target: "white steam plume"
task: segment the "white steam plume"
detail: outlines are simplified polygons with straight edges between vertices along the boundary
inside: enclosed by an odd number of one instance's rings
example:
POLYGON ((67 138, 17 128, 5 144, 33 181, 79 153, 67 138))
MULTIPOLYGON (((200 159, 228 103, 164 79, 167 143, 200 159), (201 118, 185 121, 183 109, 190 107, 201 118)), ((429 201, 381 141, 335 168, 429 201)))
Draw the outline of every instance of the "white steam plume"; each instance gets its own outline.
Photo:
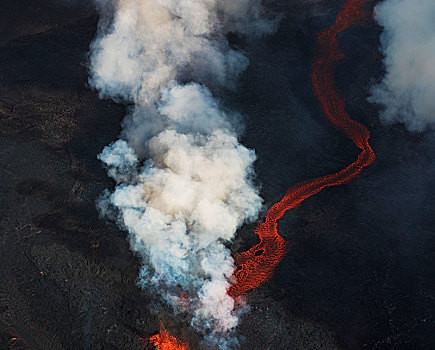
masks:
POLYGON ((229 31, 250 35, 273 31, 273 23, 261 18, 261 0, 122 0, 107 2, 99 0, 98 6, 102 14, 99 33, 91 46, 90 61, 91 83, 99 92, 101 96, 132 103, 131 111, 124 121, 121 139, 104 148, 99 158, 107 167, 109 175, 118 183, 115 192, 104 194, 99 204, 102 213, 117 218, 118 224, 129 233, 131 248, 141 256, 144 262, 140 277, 140 285, 155 290, 177 312, 188 313, 192 325, 217 347, 224 349, 237 345, 232 333, 239 322, 233 299, 226 294, 234 268, 234 263, 229 251, 224 244, 233 238, 236 230, 246 221, 255 219, 261 207, 262 201, 252 182, 255 153, 239 144, 235 127, 239 115, 224 110, 204 85, 234 88, 235 79, 248 66, 248 60, 242 53, 231 48, 225 37, 229 31))
POLYGON ((370 101, 377 103, 385 107, 380 116, 384 122, 391 123, 398 122, 403 123, 412 131, 423 131, 428 128, 435 128, 435 0, 387 0, 376 7, 376 19, 384 28, 381 38, 382 50, 385 56, 386 75, 380 84, 372 88, 372 94, 370 101))

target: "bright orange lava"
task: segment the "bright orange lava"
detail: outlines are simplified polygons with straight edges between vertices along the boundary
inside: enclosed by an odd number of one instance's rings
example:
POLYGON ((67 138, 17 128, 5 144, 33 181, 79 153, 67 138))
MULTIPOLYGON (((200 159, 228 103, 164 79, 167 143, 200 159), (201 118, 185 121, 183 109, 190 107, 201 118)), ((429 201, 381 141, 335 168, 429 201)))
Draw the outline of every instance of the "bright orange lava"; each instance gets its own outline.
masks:
POLYGON ((163 323, 160 323, 160 329, 159 334, 153 336, 148 339, 149 343, 154 346, 161 350, 189 350, 188 346, 179 340, 169 334, 163 325, 163 323))
POLYGON ((234 257, 237 268, 234 274, 236 281, 228 290, 229 295, 236 298, 257 287, 268 280, 274 272, 275 268, 287 252, 289 245, 277 232, 277 220, 283 217, 287 210, 294 208, 307 198, 319 192, 325 187, 343 184, 358 176, 363 168, 372 164, 375 159, 375 155, 368 141, 370 134, 367 128, 358 122, 351 119, 346 111, 344 98, 335 86, 334 70, 339 60, 344 57, 336 39, 337 34, 366 17, 367 13, 363 9, 363 5, 373 0, 346 0, 334 23, 318 35, 318 54, 312 69, 312 78, 313 90, 321 105, 323 111, 331 122, 345 133, 361 151, 356 161, 339 172, 297 184, 288 190, 282 200, 272 206, 267 213, 265 221, 256 228, 255 233, 260 237, 260 243, 245 252, 239 253, 234 257))

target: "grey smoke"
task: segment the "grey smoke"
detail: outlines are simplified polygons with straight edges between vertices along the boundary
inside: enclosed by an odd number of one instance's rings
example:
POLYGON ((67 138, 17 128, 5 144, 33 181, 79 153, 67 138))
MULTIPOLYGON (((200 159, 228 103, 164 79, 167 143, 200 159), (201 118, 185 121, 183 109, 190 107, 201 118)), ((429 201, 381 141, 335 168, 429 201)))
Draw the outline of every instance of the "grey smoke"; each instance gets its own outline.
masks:
POLYGON ((435 70, 434 66, 435 58, 435 0, 387 0, 376 6, 375 18, 384 28, 381 38, 381 48, 385 57, 384 62, 386 69, 386 73, 381 83, 372 88, 372 94, 370 101, 380 104, 383 108, 381 115, 382 120, 387 123, 403 123, 412 131, 423 131, 428 128, 435 128, 435 70))
POLYGON ((233 89, 238 75, 247 67, 249 62, 242 52, 232 49, 225 38, 229 31, 247 35, 257 35, 272 31, 276 24, 261 17, 261 0, 219 1, 213 0, 119 0, 111 2, 98 1, 98 7, 103 14, 99 32, 91 46, 90 60, 91 82, 101 96, 131 103, 133 107, 124 122, 121 138, 105 148, 99 156, 117 185, 113 193, 106 192, 99 202, 100 211, 105 215, 116 218, 119 225, 128 232, 132 250, 142 257, 144 262, 139 278, 141 286, 159 293, 164 301, 176 311, 189 314, 191 323, 214 346, 224 349, 236 346, 238 342, 234 336, 240 310, 234 310, 234 300, 226 294, 234 269, 234 261, 224 243, 232 240, 238 227, 257 216, 263 202, 252 182, 255 153, 239 143, 237 134, 238 114, 224 109, 206 85, 233 89))

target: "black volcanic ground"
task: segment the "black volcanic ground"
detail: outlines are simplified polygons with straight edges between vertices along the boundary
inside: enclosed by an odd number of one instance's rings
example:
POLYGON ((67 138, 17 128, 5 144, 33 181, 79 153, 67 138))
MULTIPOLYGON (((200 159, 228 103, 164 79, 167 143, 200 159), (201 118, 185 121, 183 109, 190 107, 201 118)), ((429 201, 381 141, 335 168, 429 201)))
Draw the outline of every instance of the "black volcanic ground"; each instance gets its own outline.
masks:
MULTIPOLYGON (((152 297, 134 285, 140 261, 129 251, 124 233, 98 216, 94 203, 102 191, 113 186, 96 158, 101 149, 117 137, 126 107, 102 100, 87 85, 86 53, 96 30, 98 18, 88 1, 16 0, 0 2, 0 324, 0 349, 147 349, 141 337, 155 333, 161 318, 170 332, 189 341, 194 349, 198 340, 183 323, 164 312, 152 313, 152 297)), ((378 50, 380 29, 373 20, 340 33, 339 40, 346 57, 336 71, 337 84, 345 95, 350 116, 368 126, 377 160, 363 175, 347 185, 328 189, 304 202, 301 207, 288 213, 280 223, 280 232, 293 246, 279 266, 272 280, 248 295, 251 311, 243 317, 240 333, 243 337, 242 350, 393 349, 435 349, 434 304, 435 138, 433 134, 410 134, 401 126, 385 126, 379 123, 377 107, 366 102, 369 86, 383 76, 382 56, 378 50)), ((246 126, 243 142, 257 152, 256 172, 267 207, 279 200, 287 188, 298 182, 337 171, 354 161, 359 151, 324 118, 311 88, 310 71, 316 45, 315 34, 333 22, 340 5, 339 0, 269 0, 267 8, 283 15, 279 29, 275 35, 248 43, 231 35, 230 42, 243 50, 252 62, 236 92, 219 92, 224 103, 243 113, 246 126)), ((233 249, 244 250, 256 242, 251 225, 240 230, 233 249)))

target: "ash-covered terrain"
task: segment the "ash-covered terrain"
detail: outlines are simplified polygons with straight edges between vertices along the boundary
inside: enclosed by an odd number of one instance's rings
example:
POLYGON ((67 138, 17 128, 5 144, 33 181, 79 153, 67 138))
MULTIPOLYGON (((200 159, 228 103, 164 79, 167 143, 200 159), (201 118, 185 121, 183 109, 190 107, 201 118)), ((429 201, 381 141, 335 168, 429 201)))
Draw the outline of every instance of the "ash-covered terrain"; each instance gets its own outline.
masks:
MULTIPOLYGON (((89 45, 97 31, 98 15, 89 1, 18 0, 0 2, 0 199, 0 349, 147 349, 146 337, 157 332, 161 319, 170 333, 185 340, 196 350, 199 339, 182 320, 164 311, 155 312, 155 297, 136 286, 140 261, 129 249, 124 232, 97 214, 96 201, 103 191, 114 186, 97 159, 97 154, 119 134, 127 106, 100 99, 87 83, 89 45)), ((336 69, 337 85, 344 94, 350 116, 366 125, 372 134, 371 143, 377 155, 376 162, 349 184, 324 190, 287 214, 279 223, 279 232, 292 246, 270 281, 246 296, 251 309, 243 317, 239 331, 242 349, 275 350, 290 349, 433 349, 435 342, 434 312, 435 140, 433 133, 410 133, 401 125, 387 126, 380 123, 378 106, 368 103, 369 88, 383 77, 384 71, 379 45, 380 26, 370 19, 341 33, 338 39, 346 57, 336 69)), ((342 1, 312 0, 266 1, 267 10, 282 16, 277 32, 255 41, 246 41, 235 35, 229 35, 230 44, 244 51, 251 62, 236 91, 223 93, 221 101, 244 115, 245 129, 242 142, 257 152, 255 171, 266 209, 281 198, 287 189, 295 183, 337 171, 355 160, 359 150, 323 116, 311 86, 311 67, 316 48, 316 34, 334 21, 342 1)), ((254 225, 245 225, 231 248, 235 251, 245 250, 258 242, 253 232, 254 225)))

